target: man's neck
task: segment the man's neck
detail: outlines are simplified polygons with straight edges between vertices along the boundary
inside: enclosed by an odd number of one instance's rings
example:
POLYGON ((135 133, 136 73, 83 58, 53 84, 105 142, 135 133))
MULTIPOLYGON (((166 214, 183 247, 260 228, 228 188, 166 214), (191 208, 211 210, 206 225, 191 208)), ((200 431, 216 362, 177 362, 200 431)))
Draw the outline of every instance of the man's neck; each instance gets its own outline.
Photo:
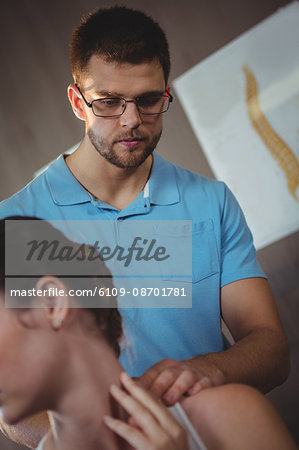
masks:
POLYGON ((69 169, 82 186, 96 198, 121 210, 134 201, 143 189, 150 175, 153 158, 151 154, 138 168, 123 169, 112 164, 103 157, 87 142, 85 138, 76 151, 66 158, 66 163, 69 169))

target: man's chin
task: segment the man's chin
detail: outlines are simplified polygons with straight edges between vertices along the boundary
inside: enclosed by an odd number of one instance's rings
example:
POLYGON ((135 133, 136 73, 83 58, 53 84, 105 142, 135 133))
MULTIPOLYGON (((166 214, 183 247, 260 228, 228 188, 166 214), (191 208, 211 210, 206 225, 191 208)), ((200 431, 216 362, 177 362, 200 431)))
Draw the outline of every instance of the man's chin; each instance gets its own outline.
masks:
POLYGON ((153 153, 154 149, 130 148, 125 148, 118 151, 112 152, 108 154, 103 155, 106 159, 108 161, 112 164, 120 168, 126 169, 130 169, 137 168, 143 164, 149 156, 153 153))
POLYGON ((143 156, 139 158, 135 155, 131 155, 131 158, 117 158, 113 159, 111 158, 107 158, 108 161, 115 166, 116 166, 123 169, 132 169, 140 167, 145 161, 148 157, 150 155, 143 156))
POLYGON ((92 129, 89 129, 87 134, 91 143, 97 152, 108 162, 117 167, 124 169, 132 169, 137 168, 142 165, 153 152, 160 138, 161 134, 156 135, 150 142, 146 137, 138 138, 130 143, 130 138, 123 138, 122 141, 118 139, 110 144, 96 137, 92 129))

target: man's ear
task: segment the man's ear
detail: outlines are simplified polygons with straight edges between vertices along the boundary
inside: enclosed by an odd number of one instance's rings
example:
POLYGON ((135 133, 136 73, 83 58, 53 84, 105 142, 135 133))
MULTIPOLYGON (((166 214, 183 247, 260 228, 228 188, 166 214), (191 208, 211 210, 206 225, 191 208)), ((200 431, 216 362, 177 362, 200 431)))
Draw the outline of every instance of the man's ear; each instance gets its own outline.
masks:
POLYGON ((85 115, 83 107, 83 102, 84 102, 75 84, 70 84, 67 89, 68 97, 72 107, 73 111, 77 118, 81 120, 85 121, 85 115))
POLYGON ((68 314, 70 305, 68 293, 67 289, 65 285, 59 278, 51 276, 45 276, 40 278, 36 284, 36 289, 43 291, 43 296, 41 297, 43 304, 42 306, 49 322, 54 329, 59 330, 66 319, 68 314))

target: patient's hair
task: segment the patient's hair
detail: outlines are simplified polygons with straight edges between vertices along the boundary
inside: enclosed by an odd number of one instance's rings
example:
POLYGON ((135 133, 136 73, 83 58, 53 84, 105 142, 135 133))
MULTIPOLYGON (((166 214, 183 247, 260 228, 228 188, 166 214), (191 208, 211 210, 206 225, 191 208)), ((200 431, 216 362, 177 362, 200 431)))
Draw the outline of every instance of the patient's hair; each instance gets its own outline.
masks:
MULTIPOLYGON (((27 226, 24 227, 24 220, 37 221, 42 220, 35 217, 10 216, 5 219, 0 220, 0 290, 4 292, 5 286, 5 252, 12 250, 10 247, 18 248, 18 244, 27 243, 34 239, 38 238, 38 228, 27 226), (9 241, 5 244, 5 222, 13 221, 10 225, 10 236, 13 236, 13 242, 9 241)), ((118 357, 120 353, 119 341, 122 335, 122 322, 120 314, 117 308, 117 299, 109 296, 109 305, 114 306, 107 308, 84 308, 93 315, 103 335, 118 357)), ((112 290, 113 286, 111 274, 107 267, 101 259, 97 257, 97 272, 101 277, 80 277, 80 288, 85 289, 91 289, 95 287, 112 290), (100 280, 105 276, 105 284, 100 280)), ((47 258, 43 258, 39 261, 34 262, 24 266, 23 261, 21 265, 17 258, 14 260, 16 272, 25 276, 22 286, 26 288, 32 287, 32 279, 36 273, 47 273, 47 275, 52 275, 51 270, 47 265, 47 258)), ((43 221, 43 230, 47 229, 51 238, 57 239, 63 247, 69 246, 76 250, 83 245, 74 242, 70 240, 62 233, 53 227, 47 221, 43 221)), ((68 278, 67 282, 63 281, 70 288, 76 288, 76 277, 72 278, 68 278)), ((91 249, 90 245, 84 244, 86 251, 91 249)), ((55 274, 56 278, 64 278, 61 276, 55 274)), ((97 255, 96 249, 93 255, 97 255)), ((79 298, 78 301, 83 300, 79 298)))
POLYGON ((75 81, 79 82, 81 74, 85 72, 89 61, 93 54, 103 57, 108 62, 139 64, 144 62, 159 61, 163 70, 166 84, 167 82, 170 70, 170 60, 168 44, 165 34, 157 22, 143 12, 123 7, 116 6, 108 9, 100 9, 82 18, 80 25, 74 29, 71 42, 70 53, 71 70, 75 81))

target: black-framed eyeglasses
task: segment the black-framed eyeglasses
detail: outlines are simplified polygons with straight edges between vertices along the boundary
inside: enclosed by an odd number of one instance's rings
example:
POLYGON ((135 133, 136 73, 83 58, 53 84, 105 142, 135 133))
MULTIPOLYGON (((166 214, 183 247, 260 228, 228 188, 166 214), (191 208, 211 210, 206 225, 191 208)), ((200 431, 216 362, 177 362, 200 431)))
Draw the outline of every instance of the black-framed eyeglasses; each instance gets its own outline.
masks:
POLYGON ((95 116, 102 117, 119 117, 124 113, 127 103, 131 102, 135 103, 139 113, 146 115, 158 115, 167 112, 170 104, 173 100, 173 97, 170 92, 166 89, 165 93, 163 94, 150 93, 142 95, 134 100, 127 100, 121 97, 107 97, 93 100, 92 102, 88 102, 77 84, 75 84, 86 105, 91 108, 95 116))

